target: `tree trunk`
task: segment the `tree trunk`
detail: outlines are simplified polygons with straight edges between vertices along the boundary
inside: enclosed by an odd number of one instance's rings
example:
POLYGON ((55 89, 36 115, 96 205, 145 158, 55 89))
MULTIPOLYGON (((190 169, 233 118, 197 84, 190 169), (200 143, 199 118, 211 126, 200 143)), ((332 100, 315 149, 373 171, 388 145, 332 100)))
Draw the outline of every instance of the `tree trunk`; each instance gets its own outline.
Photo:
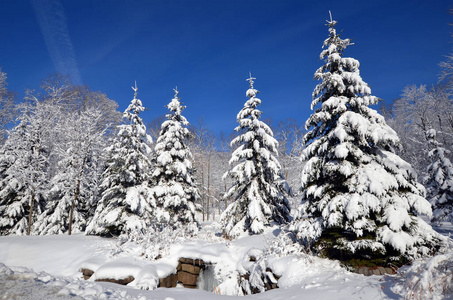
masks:
POLYGON ((287 157, 282 157, 283 161, 283 167, 285 179, 289 178, 288 177, 289 171, 287 167, 286 158, 287 157))
POLYGON ((218 209, 219 219, 220 221, 221 211, 221 201, 219 197, 218 200, 218 209))
MULTIPOLYGON (((205 196, 203 192, 202 197, 202 213, 203 223, 205 220, 205 196)), ((202 189, 203 191, 204 183, 204 175, 203 166, 201 163, 201 167, 202 183, 202 189)))
POLYGON ((448 146, 446 136, 447 135, 443 134, 444 131, 443 130, 442 119, 440 114, 437 115, 439 121, 439 125, 440 131, 442 134, 443 139, 443 143, 444 147, 448 149, 448 146))
MULTIPOLYGON (((208 196, 207 205, 208 209, 207 214, 208 217, 207 218, 209 221, 209 212, 210 194, 210 157, 208 157, 208 161, 207 178, 207 198, 208 196)), ((214 218, 214 212, 213 214, 213 220, 214 218)))
POLYGON ((80 190, 80 179, 78 179, 75 192, 74 198, 71 205, 69 220, 68 229, 68 235, 71 235, 72 231, 73 215, 74 210, 76 202, 78 199, 79 194, 80 190))
POLYGON ((29 215, 28 222, 27 231, 27 235, 30 235, 31 230, 31 226, 33 217, 34 204, 35 200, 35 194, 36 193, 32 192, 32 196, 31 199, 29 215))
MULTIPOLYGON (((228 201, 226 197, 222 197, 224 198, 225 205, 225 208, 224 209, 226 210, 228 206, 228 201)), ((224 185, 224 189, 225 191, 224 195, 226 195, 227 191, 227 187, 225 183, 224 185)))

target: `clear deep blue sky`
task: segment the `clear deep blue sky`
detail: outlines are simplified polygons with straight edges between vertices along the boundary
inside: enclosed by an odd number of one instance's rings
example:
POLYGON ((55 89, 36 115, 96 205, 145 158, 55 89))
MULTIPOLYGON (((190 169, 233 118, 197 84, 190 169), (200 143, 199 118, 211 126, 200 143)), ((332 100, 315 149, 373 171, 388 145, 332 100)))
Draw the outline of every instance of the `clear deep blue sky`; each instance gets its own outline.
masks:
POLYGON ((230 133, 236 125, 236 115, 244 105, 249 70, 256 79, 255 86, 261 93, 263 119, 283 120, 291 117, 303 125, 310 113, 311 94, 317 82, 313 80, 314 71, 323 64, 319 59, 322 43, 329 34, 325 25, 331 11, 343 38, 351 38, 355 44, 347 49, 344 55, 360 60, 362 78, 369 84, 374 95, 389 102, 399 96, 407 84, 435 84, 439 70, 438 64, 452 49, 451 36, 453 17, 447 13, 453 6, 450 0, 315 1, 257 0, 153 1, 71 0, 0 0, 0 65, 8 77, 9 88, 23 97, 25 88, 37 88, 41 80, 56 72, 69 74, 74 82, 106 93, 108 97, 117 101, 122 112, 133 97, 131 87, 136 79, 139 89, 139 97, 149 110, 143 116, 145 122, 166 113, 165 105, 172 99, 174 86, 178 86, 182 101, 187 107, 183 114, 194 124, 203 116, 207 126, 216 132, 230 133))

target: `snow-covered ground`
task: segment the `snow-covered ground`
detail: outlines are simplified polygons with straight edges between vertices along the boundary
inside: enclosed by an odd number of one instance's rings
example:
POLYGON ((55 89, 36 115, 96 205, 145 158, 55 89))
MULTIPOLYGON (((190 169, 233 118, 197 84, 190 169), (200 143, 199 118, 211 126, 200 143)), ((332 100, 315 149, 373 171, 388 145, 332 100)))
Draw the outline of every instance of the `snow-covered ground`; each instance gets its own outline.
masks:
MULTIPOLYGON (((225 299, 225 296, 199 289, 173 288, 156 288, 158 279, 174 272, 179 257, 199 258, 216 264, 216 274, 224 279, 224 283, 217 283, 216 290, 222 294, 237 295, 237 271, 244 271, 250 267, 251 262, 247 259, 251 255, 258 256, 264 252, 269 253, 269 245, 278 231, 270 231, 263 235, 243 237, 233 241, 229 241, 215 235, 216 228, 214 223, 200 231, 199 236, 180 240, 169 246, 164 257, 155 261, 143 258, 143 249, 130 243, 120 245, 117 240, 84 235, 20 236, 8 236, 0 237, 0 299, 160 299, 164 300, 179 299, 195 300, 212 299, 225 299), (126 286, 104 282, 95 282, 95 278, 108 277, 122 278, 133 275, 135 280, 126 286), (89 280, 84 280, 80 271, 82 267, 93 269, 95 273, 89 280)), ((306 299, 403 299, 395 292, 404 290, 404 276, 400 275, 367 277, 347 271, 336 262, 303 254, 284 256, 275 252, 266 262, 274 272, 282 276, 279 280, 279 288, 259 294, 249 295, 246 298, 275 300, 306 299)), ((443 226, 440 230, 447 234, 452 231, 451 226, 443 226)), ((242 296, 231 296, 227 299, 242 298, 242 296)))

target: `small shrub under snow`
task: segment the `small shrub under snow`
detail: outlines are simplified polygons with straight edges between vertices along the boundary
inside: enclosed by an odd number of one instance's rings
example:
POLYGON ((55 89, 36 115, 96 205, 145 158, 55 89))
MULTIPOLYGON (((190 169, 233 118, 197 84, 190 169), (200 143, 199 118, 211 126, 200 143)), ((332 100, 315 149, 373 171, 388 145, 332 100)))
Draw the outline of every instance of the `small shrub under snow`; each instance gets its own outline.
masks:
POLYGON ((401 282, 397 283, 394 288, 395 292, 405 297, 405 299, 452 299, 453 295, 453 244, 449 248, 428 259, 419 259, 413 262, 411 266, 402 268, 399 274, 401 277, 401 282))
POLYGON ((155 224, 151 227, 145 230, 144 229, 132 231, 126 234, 121 235, 118 239, 116 254, 124 252, 140 252, 143 257, 151 260, 155 260, 169 255, 171 246, 177 244, 182 244, 188 236, 195 234, 198 230, 194 222, 187 226, 175 228, 161 224, 155 224))

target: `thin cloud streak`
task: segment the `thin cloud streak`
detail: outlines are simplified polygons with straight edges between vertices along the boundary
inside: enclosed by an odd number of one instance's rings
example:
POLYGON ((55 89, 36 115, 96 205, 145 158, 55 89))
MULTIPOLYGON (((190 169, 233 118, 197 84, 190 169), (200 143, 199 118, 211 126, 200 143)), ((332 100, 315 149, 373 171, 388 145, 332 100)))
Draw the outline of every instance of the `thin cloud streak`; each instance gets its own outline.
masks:
POLYGON ((33 5, 36 17, 38 22, 43 36, 51 59, 57 72, 65 75, 69 75, 74 84, 81 84, 82 82, 77 63, 75 53, 67 26, 66 18, 63 7, 59 0, 32 0, 31 2, 33 5))

